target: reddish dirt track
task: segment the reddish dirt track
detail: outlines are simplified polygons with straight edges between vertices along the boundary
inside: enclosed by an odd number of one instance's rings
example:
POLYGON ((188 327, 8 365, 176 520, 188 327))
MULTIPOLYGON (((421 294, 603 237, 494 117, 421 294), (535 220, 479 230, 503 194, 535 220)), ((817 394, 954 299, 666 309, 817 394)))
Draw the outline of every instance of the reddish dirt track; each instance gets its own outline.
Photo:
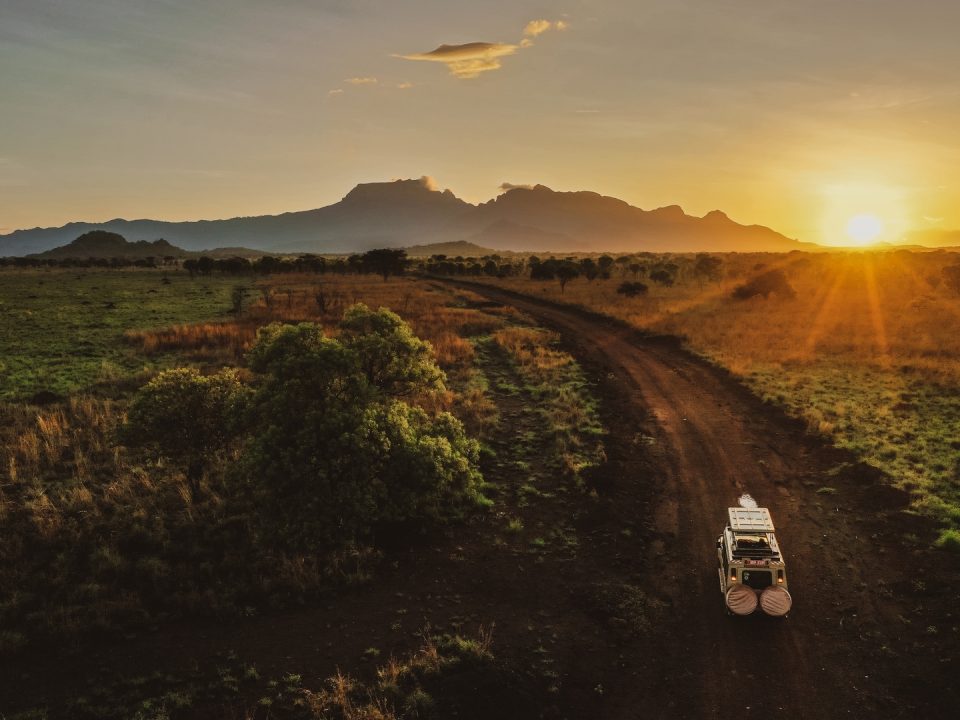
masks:
POLYGON ((878 484, 879 474, 862 467, 827 478, 826 472, 850 458, 806 436, 798 425, 757 400, 723 372, 681 350, 673 340, 647 339, 626 327, 589 314, 472 283, 468 288, 495 301, 515 306, 563 334, 578 359, 606 372, 624 406, 625 416, 647 413, 646 429, 655 440, 655 531, 643 583, 668 602, 652 652, 663 653, 646 661, 647 681, 638 682, 635 693, 621 692, 607 705, 605 717, 776 717, 803 718, 956 717, 960 704, 954 682, 960 642, 950 604, 957 588, 957 560, 942 553, 904 548, 902 536, 925 525, 902 511, 907 498, 878 484), (771 510, 786 559, 795 608, 787 619, 727 617, 723 609, 714 547, 728 508, 746 491, 771 510), (823 485, 837 488, 835 496, 815 492, 823 485))

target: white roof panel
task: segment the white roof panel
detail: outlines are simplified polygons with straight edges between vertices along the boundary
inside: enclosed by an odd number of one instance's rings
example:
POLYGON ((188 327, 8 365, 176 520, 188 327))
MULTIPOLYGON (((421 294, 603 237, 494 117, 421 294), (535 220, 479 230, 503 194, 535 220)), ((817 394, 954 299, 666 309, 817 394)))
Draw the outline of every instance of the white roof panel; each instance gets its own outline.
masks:
POLYGON ((775 529, 768 508, 747 508, 737 507, 735 508, 728 508, 730 526, 733 531, 738 532, 774 532, 775 529))

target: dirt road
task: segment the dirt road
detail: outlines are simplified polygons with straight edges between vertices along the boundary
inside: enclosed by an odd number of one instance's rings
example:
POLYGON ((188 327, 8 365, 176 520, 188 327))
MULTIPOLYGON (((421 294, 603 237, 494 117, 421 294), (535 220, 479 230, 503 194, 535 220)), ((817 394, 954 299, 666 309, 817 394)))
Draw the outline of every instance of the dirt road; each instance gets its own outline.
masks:
POLYGON ((620 404, 619 414, 637 417, 637 431, 651 434, 655 455, 655 526, 644 584, 668 604, 649 652, 660 654, 644 663, 649 676, 606 707, 610 717, 724 717, 854 718, 957 716, 958 698, 950 678, 957 665, 956 621, 950 614, 951 593, 932 590, 938 583, 956 588, 956 561, 904 543, 916 521, 902 512, 906 497, 880 486, 878 473, 848 463, 852 459, 805 435, 799 426, 760 402, 722 372, 680 349, 674 342, 644 338, 624 326, 566 308, 489 287, 470 284, 471 291, 518 308, 557 330, 572 344, 575 356, 604 373, 608 396, 620 404), (723 611, 714 547, 728 508, 746 491, 772 512, 787 561, 795 609, 787 620, 727 617, 723 611))

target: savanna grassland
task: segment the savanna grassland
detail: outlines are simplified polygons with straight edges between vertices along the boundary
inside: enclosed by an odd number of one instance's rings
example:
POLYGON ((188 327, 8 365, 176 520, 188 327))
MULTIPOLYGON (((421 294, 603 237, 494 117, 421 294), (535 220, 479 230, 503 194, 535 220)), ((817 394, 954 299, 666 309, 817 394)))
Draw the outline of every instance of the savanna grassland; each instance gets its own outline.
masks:
POLYGON ((555 684, 541 629, 521 625, 524 676, 492 656, 489 612, 460 599, 461 585, 474 583, 473 555, 541 563, 543 574, 578 555, 578 507, 596 501, 590 473, 605 460, 597 397, 581 368, 554 335, 517 311, 426 280, 286 274, 254 279, 218 275, 192 278, 177 270, 15 271, 2 273, 4 371, 0 409, 0 655, 17 667, 21 657, 43 666, 50 649, 78 658, 98 643, 159 633, 172 624, 200 620, 207 626, 332 601, 347 592, 380 597, 385 576, 397 575, 395 555, 411 545, 444 547, 452 566, 435 578, 393 578, 394 597, 369 611, 344 609, 344 627, 359 628, 362 646, 331 657, 334 667, 381 667, 376 683, 341 675, 302 681, 296 661, 261 665, 258 656, 221 656, 219 668, 183 669, 184 655, 171 646, 173 668, 102 669, 84 690, 66 686, 51 693, 43 678, 14 705, 29 717, 195 717, 211 704, 253 717, 298 716, 393 717, 384 709, 395 706, 398 717, 418 717, 459 705, 463 687, 444 688, 448 671, 506 680, 505 699, 522 687, 518 708, 555 684), (242 398, 269 383, 270 374, 249 360, 265 342, 261 329, 322 327, 329 338, 346 340, 345 314, 361 305, 393 308, 414 333, 404 341, 418 352, 423 338, 431 382, 384 404, 391 414, 406 406, 404 423, 442 423, 448 411, 463 425, 444 440, 427 434, 419 440, 438 464, 454 444, 453 471, 473 482, 475 498, 450 515, 387 520, 326 546, 267 518, 264 497, 242 479, 253 438, 227 436, 192 480, 189 465, 127 441, 130 410, 144 385, 166 368, 199 370, 179 379, 224 379, 242 398), (433 587, 432 604, 408 614, 408 587, 433 587))
POLYGON ((823 434, 889 474, 893 483, 914 493, 916 509, 936 517, 944 527, 939 543, 960 547, 960 400, 960 292, 955 279, 958 254, 948 252, 877 251, 845 253, 736 254, 712 255, 712 263, 692 255, 645 255, 606 259, 606 280, 595 255, 585 271, 577 267, 563 285, 558 279, 530 280, 528 266, 497 279, 482 279, 512 290, 583 307, 622 320, 644 331, 683 337, 689 348, 733 372, 760 396, 804 419, 810 432, 823 434), (733 292, 758 277, 780 270, 788 286, 740 300, 733 292), (637 292, 617 291, 626 282, 644 286, 637 292))
POLYGON ((31 307, 3 316, 5 351, 26 370, 58 357, 63 373, 11 374, 0 408, 0 671, 18 681, 0 685, 0 713, 18 718, 427 718, 632 717, 642 704, 656 717, 700 717, 722 704, 872 717, 956 705, 943 683, 956 664, 952 555, 931 547, 933 522, 905 511, 905 493, 877 487, 867 444, 884 439, 898 450, 884 462, 909 462, 916 503, 947 527, 952 500, 953 339, 943 331, 957 302, 941 279, 950 255, 794 256, 627 256, 623 258, 432 260, 421 263, 422 274, 388 278, 358 273, 363 259, 336 260, 309 273, 295 260, 211 268, 192 277, 183 269, 9 270, 0 285, 4 307, 31 307), (785 626, 763 617, 731 623, 716 587, 715 531, 739 482, 775 504, 800 611, 785 626), (767 683, 793 678, 771 697, 743 699, 734 671, 767 683), (487 287, 468 288, 437 275, 465 276, 550 301, 546 305, 487 287), (69 346, 84 326, 98 338, 73 369, 69 346), (681 336, 712 365, 680 349, 662 333, 681 336), (918 293, 914 315, 895 313, 900 299, 918 293), (762 402, 717 365, 731 368, 766 399, 762 402), (901 416, 923 409, 938 416, 906 425, 901 416), (154 298, 175 287, 169 306, 154 307, 154 298), (44 330, 18 330, 25 316, 44 330), (805 430, 779 407, 807 418, 805 430), (828 446, 827 439, 847 444, 859 454, 828 446), (57 293, 36 292, 57 277, 57 293), (70 281, 85 293, 71 302, 70 281))
POLYGON ((100 270, 55 268, 42 270, 5 270, 0 277, 0 346, 5 349, 0 358, 0 400, 26 399, 39 392, 65 397, 103 382, 107 386, 120 379, 147 375, 159 368, 169 366, 171 359, 157 353, 147 357, 133 351, 123 340, 123 334, 131 330, 160 327, 173 323, 190 323, 222 316, 231 306, 231 289, 249 282, 211 275, 196 283, 186 273, 155 270, 100 270))

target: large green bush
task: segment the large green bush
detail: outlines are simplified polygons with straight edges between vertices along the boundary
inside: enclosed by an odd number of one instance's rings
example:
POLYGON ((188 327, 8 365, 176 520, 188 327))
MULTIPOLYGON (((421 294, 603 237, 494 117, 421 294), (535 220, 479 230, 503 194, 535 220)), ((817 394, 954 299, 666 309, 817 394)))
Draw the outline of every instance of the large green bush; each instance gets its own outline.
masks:
POLYGON ((240 465, 240 475, 256 497, 265 534, 286 547, 336 548, 366 536, 379 524, 438 519, 457 515, 467 506, 482 502, 477 443, 467 437, 460 422, 448 413, 433 415, 395 398, 399 394, 418 394, 442 386, 443 375, 432 359, 429 346, 416 338, 401 318, 386 310, 373 311, 358 305, 345 314, 340 339, 327 338, 320 326, 306 323, 294 326, 275 324, 262 329, 249 356, 251 368, 261 376, 247 417, 250 439, 240 465))

